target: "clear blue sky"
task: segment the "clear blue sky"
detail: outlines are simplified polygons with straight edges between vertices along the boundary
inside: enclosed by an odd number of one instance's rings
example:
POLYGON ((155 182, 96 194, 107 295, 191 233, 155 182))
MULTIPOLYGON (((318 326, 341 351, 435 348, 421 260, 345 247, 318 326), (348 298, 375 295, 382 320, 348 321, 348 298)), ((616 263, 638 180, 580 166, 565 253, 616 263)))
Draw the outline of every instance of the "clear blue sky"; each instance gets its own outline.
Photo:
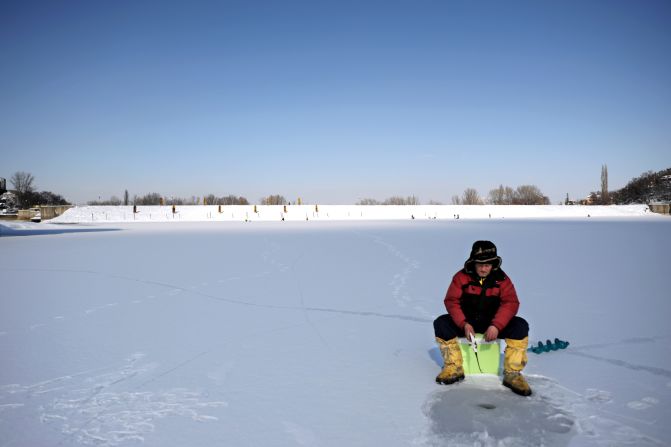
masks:
POLYGON ((483 196, 499 185, 535 184, 556 204, 567 195, 579 199, 600 188, 601 165, 608 164, 610 189, 617 189, 645 171, 671 167, 671 2, 666 0, 468 1, 125 1, 4 1, 0 2, 0 176, 8 179, 16 171, 32 172, 38 189, 54 191, 77 203, 116 195, 158 192, 166 196, 243 195, 253 202, 272 193, 319 203, 353 203, 362 197, 418 196, 423 204, 431 200, 447 203, 471 186, 483 196))

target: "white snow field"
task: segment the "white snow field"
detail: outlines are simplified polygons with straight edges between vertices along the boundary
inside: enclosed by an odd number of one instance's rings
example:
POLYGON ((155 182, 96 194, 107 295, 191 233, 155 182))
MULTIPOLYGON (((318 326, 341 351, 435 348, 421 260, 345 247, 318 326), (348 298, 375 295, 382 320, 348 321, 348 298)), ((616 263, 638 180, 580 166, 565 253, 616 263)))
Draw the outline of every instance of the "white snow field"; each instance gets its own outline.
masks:
POLYGON ((194 222, 186 223, 0 224, 0 446, 609 446, 658 446, 671 444, 671 369, 670 218, 650 215, 624 218, 536 219, 423 219, 395 221, 194 222), (535 394, 525 399, 502 387, 497 376, 470 376, 460 384, 440 387, 433 381, 442 364, 434 342, 432 320, 444 312, 443 297, 453 274, 463 265, 474 240, 494 240, 522 301, 520 312, 531 324, 531 341, 559 338, 571 342, 566 350, 530 356, 526 373, 535 394))
POLYGON ((471 219, 544 218, 623 217, 645 216, 650 213, 648 205, 588 206, 568 206, 558 205, 536 206, 514 205, 429 205, 405 206, 382 205, 283 205, 176 206, 174 212, 171 206, 139 206, 134 210, 133 206, 80 206, 72 208, 50 222, 56 223, 111 222, 181 222, 208 221, 281 221, 321 220, 348 220, 431 219, 471 219))

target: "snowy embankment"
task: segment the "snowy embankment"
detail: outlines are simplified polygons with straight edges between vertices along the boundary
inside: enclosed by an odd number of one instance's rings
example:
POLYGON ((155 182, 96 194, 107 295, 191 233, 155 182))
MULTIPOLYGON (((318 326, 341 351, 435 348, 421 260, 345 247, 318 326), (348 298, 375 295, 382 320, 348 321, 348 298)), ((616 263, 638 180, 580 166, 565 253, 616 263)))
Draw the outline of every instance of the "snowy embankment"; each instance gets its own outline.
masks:
POLYGON ((197 206, 176 206, 173 213, 172 206, 138 206, 134 214, 132 206, 84 206, 72 208, 62 215, 50 221, 56 223, 113 222, 175 222, 220 221, 283 221, 318 220, 396 220, 419 219, 451 219, 558 218, 617 217, 634 217, 652 214, 647 205, 605 206, 568 206, 558 205, 536 206, 512 205, 428 205, 406 206, 380 205, 259 205, 197 206))

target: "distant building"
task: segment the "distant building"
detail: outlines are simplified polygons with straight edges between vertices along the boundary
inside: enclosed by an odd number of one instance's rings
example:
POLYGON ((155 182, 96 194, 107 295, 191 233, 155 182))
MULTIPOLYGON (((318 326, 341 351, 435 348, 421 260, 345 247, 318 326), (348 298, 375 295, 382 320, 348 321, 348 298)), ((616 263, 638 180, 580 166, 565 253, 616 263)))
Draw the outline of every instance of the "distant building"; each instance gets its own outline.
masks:
POLYGON ((649 204, 649 207, 652 212, 660 214, 671 214, 671 203, 667 202, 654 202, 649 204))
POLYGON ((577 202, 581 205, 596 205, 598 202, 598 198, 595 193, 591 193, 587 198, 581 199, 577 202))

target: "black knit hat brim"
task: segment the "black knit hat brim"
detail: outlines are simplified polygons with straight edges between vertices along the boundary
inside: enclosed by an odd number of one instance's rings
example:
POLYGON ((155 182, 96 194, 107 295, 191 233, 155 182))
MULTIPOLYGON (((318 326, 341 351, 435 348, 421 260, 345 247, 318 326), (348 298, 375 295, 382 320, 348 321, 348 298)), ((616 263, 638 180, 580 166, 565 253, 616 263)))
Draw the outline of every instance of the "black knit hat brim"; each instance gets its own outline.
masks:
POLYGON ((489 259, 476 259, 478 260, 471 259, 467 260, 464 265, 465 270, 469 272, 474 272, 474 265, 478 263, 483 264, 491 264, 493 270, 498 270, 502 263, 502 257, 497 256, 489 259))
POLYGON ((478 264, 494 264, 498 262, 500 263, 501 259, 500 257, 496 256, 496 257, 485 259, 476 259, 472 260, 473 263, 478 264))

